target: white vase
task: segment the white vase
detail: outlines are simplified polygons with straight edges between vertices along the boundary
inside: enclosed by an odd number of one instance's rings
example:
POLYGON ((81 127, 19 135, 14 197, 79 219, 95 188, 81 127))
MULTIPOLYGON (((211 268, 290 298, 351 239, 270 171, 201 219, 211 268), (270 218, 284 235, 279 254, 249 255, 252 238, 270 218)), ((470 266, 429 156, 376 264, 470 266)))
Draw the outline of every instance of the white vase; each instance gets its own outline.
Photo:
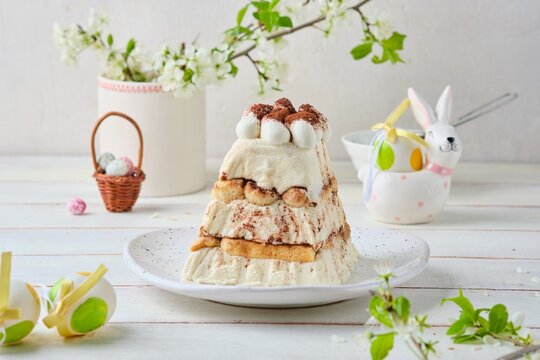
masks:
MULTIPOLYGON (((98 77, 98 117, 110 111, 117 111, 125 113, 134 119, 140 127, 144 138, 144 150, 142 168, 146 175, 146 180, 142 183, 141 196, 167 196, 184 194, 196 191, 204 187, 206 174, 205 92, 201 91, 188 98, 176 98, 170 93, 163 92, 159 84, 115 81, 98 77)), ((136 163, 139 143, 136 134, 132 126, 121 118, 107 120, 100 128, 98 135, 98 153, 110 152, 117 156, 127 156, 136 163)))

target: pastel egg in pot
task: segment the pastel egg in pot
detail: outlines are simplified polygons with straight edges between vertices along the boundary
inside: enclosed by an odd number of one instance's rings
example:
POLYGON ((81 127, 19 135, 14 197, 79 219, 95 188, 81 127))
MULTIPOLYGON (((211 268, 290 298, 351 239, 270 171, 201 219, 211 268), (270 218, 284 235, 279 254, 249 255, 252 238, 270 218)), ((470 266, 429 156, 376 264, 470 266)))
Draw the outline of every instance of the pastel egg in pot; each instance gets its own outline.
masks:
MULTIPOLYGON (((404 137, 397 137, 393 143, 387 140, 384 140, 380 148, 376 161, 377 166, 381 171, 404 172, 420 171, 423 167, 424 159, 424 155, 422 151, 422 146, 416 142, 404 137)), ((377 140, 374 145, 374 153, 375 155, 375 150, 379 144, 378 144, 377 140)))
MULTIPOLYGON (((59 280, 51 289, 48 295, 52 305, 49 306, 49 315, 43 319, 47 327, 51 327, 56 326, 60 335, 65 337, 83 335, 94 331, 106 324, 114 313, 116 308, 116 294, 111 284, 105 278, 100 278, 79 298, 70 298, 71 295, 77 292, 79 288, 83 287, 86 280, 94 274, 89 273, 78 273, 68 275, 59 280)), ((98 271, 106 272, 105 268, 100 267, 98 271)))
POLYGON ((120 159, 116 159, 109 163, 106 168, 106 174, 112 176, 124 176, 128 175, 129 171, 129 166, 125 161, 120 159))
POLYGON ((6 344, 13 344, 18 342, 30 334, 39 319, 40 309, 40 299, 35 289, 30 284, 18 279, 11 279, 9 289, 9 300, 7 309, 20 309, 20 317, 17 319, 3 321, 1 325, 4 329, 4 333, 0 332, 0 343, 6 344))

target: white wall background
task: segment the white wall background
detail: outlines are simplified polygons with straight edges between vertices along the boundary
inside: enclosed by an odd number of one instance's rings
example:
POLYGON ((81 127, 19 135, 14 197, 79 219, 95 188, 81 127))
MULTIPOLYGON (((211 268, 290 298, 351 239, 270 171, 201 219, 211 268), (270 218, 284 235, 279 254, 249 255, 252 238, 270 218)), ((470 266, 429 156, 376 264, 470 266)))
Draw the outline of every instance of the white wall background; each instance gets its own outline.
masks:
MULTIPOLYGON (((348 52, 359 40, 359 24, 342 27, 326 41, 318 31, 309 29, 291 36, 285 55, 289 64, 289 76, 283 93, 271 97, 289 96, 295 103, 310 102, 328 115, 335 134, 330 145, 332 157, 345 160, 346 154, 338 138, 346 132, 365 128, 382 119, 405 95, 407 86, 412 85, 433 103, 447 83, 454 87, 454 114, 458 115, 495 96, 510 91, 519 93, 519 100, 492 115, 460 128, 465 150, 463 157, 468 160, 536 162, 540 159, 540 1, 532 0, 511 1, 507 0, 374 0, 365 8, 368 14, 376 9, 388 11, 397 29, 407 35, 404 57, 408 63, 395 66, 387 64, 376 66, 367 61, 354 62, 348 52)), ((0 154, 87 154, 91 128, 96 119, 96 77, 99 65, 93 53, 85 54, 77 67, 72 68, 60 63, 51 39, 52 23, 85 22, 90 7, 110 16, 110 27, 118 42, 134 36, 148 48, 156 48, 165 42, 191 41, 198 33, 201 45, 212 45, 219 37, 220 32, 234 23, 236 11, 243 4, 242 0, 128 0, 114 1, 0 0, 0 154)), ((234 139, 234 126, 245 106, 257 100, 254 70, 242 59, 239 76, 220 87, 208 89, 208 156, 222 157, 234 139)), ((402 125, 413 125, 409 117, 402 125)))

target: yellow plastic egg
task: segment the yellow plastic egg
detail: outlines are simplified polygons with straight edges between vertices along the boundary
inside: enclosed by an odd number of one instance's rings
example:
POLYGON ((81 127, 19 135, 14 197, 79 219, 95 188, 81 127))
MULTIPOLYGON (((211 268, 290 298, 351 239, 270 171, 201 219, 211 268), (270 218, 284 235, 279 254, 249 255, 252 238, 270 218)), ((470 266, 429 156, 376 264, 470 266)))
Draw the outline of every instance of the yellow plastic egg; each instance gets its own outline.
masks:
POLYGON ((113 287, 107 280, 102 277, 106 270, 102 265, 95 273, 79 273, 68 275, 59 280, 51 289, 48 294, 52 305, 49 306, 49 315, 42 320, 49 327, 56 326, 59 334, 66 337, 86 334, 96 330, 104 325, 108 322, 115 311, 116 307, 116 294, 113 287))

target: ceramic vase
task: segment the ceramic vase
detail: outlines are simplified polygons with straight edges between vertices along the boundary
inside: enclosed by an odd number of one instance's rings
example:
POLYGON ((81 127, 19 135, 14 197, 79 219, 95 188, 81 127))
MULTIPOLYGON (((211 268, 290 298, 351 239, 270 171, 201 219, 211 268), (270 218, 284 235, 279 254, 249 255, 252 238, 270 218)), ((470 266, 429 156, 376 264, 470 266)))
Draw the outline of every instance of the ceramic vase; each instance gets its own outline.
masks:
MULTIPOLYGON (((194 192, 204 187, 206 174, 205 91, 200 91, 188 98, 178 98, 169 93, 163 92, 160 84, 116 81, 98 77, 98 117, 110 111, 118 111, 127 114, 137 122, 141 129, 144 141, 144 156, 141 168, 147 176, 141 190, 141 197, 179 195, 194 192)), ((112 119, 100 129, 98 141, 98 152, 109 152, 118 157, 127 156, 136 162, 138 147, 138 139, 132 127, 121 119, 112 119)))

